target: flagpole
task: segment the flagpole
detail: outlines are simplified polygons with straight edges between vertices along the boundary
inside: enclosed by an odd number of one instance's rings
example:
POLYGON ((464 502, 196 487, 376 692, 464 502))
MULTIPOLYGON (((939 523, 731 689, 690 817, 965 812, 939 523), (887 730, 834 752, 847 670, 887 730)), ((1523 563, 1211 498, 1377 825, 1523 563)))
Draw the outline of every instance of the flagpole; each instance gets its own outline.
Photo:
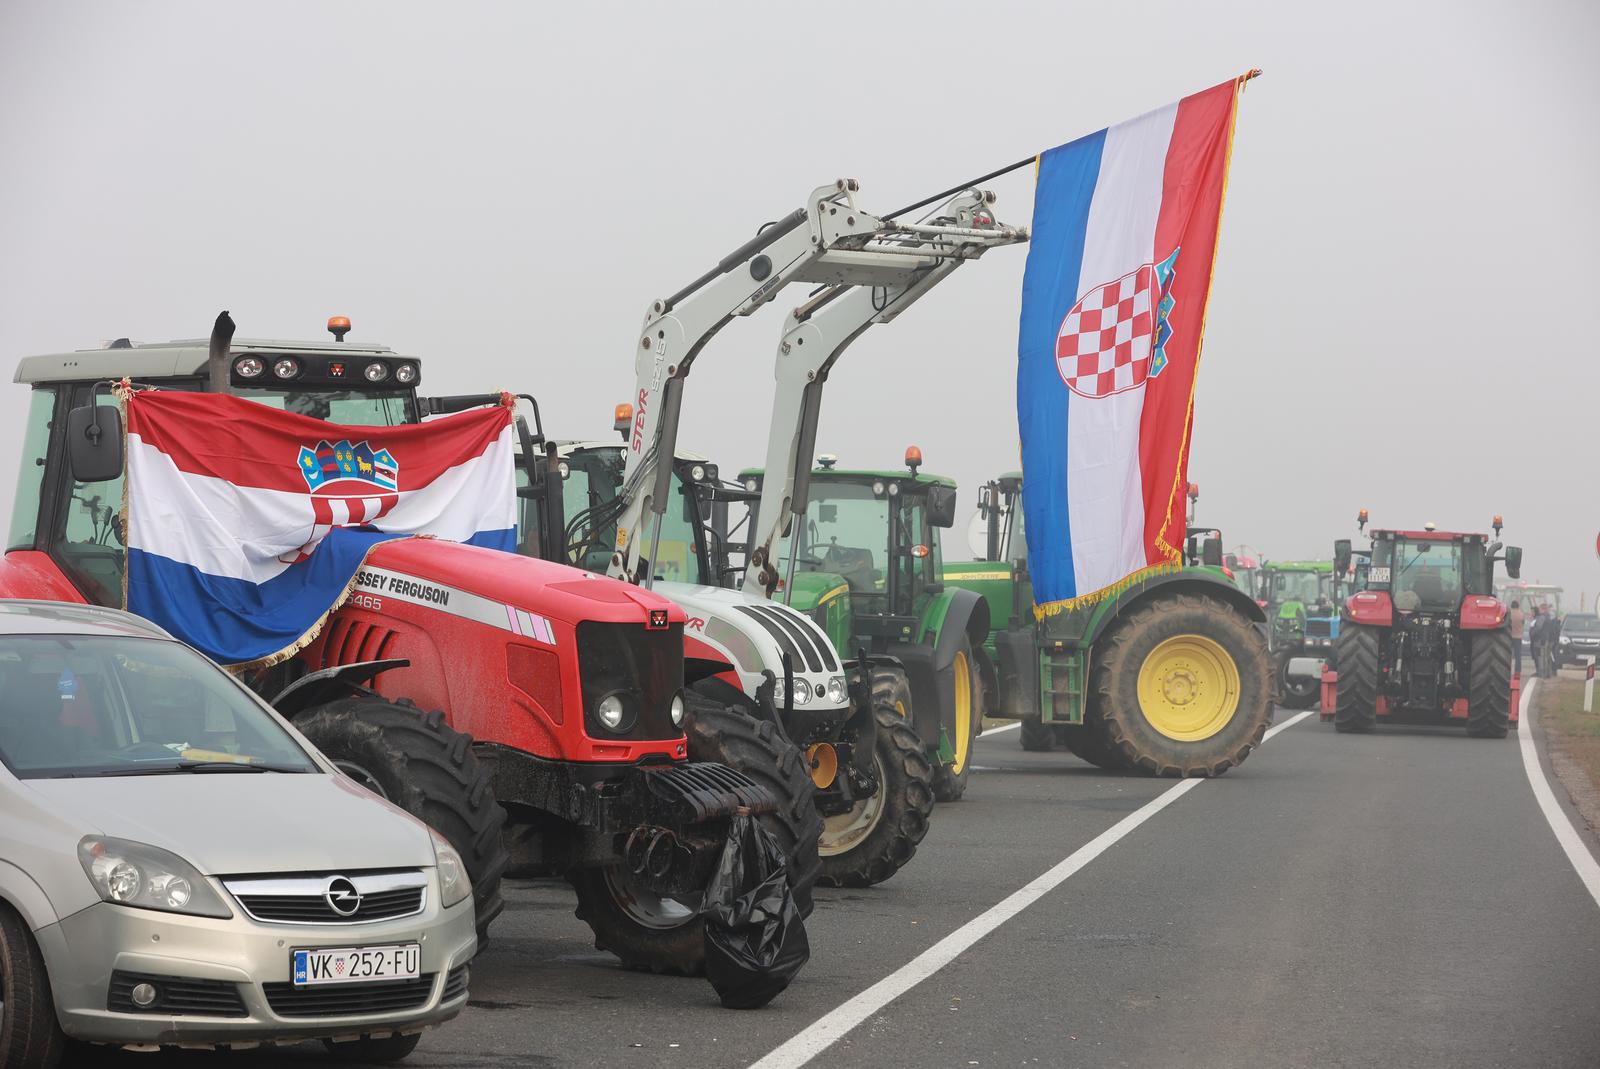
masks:
MULTIPOLYGON (((1016 162, 962 183, 880 217, 887 220, 892 220, 900 216, 946 198, 950 197, 988 181, 1015 171, 1034 163, 1039 158, 1037 153, 1016 162)), ((1237 78, 1241 88, 1249 81, 1263 74, 1261 68, 1252 68, 1237 78)))

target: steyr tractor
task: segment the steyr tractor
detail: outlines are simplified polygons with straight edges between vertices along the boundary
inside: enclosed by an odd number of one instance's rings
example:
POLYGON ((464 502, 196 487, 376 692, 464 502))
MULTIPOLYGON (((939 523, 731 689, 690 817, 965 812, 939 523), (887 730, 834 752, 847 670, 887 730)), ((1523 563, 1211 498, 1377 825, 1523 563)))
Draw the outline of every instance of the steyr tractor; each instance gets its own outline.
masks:
MULTIPOLYGON (((1498 538, 1502 524, 1496 515, 1493 542, 1484 534, 1437 531, 1431 523, 1420 530, 1374 530, 1365 586, 1348 597, 1327 680, 1337 697, 1332 719, 1338 732, 1371 732, 1380 720, 1429 723, 1464 721, 1470 737, 1503 738, 1516 720, 1518 683, 1513 677, 1513 651, 1506 606, 1494 594, 1494 565, 1501 560, 1512 579, 1520 575, 1521 547, 1503 547, 1498 538)), ((1353 563, 1350 540, 1335 542, 1335 572, 1345 574, 1353 563)))
MULTIPOLYGON (((715 462, 680 450, 672 465, 671 506, 664 515, 656 552, 657 590, 686 608, 689 673, 692 677, 690 721, 695 723, 699 693, 732 707, 743 706, 752 724, 772 725, 802 745, 814 788, 813 803, 823 825, 817 845, 820 883, 837 886, 862 886, 882 882, 908 863, 927 832, 934 803, 934 769, 902 711, 884 717, 871 691, 872 675, 861 670, 858 648, 833 642, 834 635, 800 605, 744 598, 733 586, 749 547, 738 540, 749 525, 756 489, 722 479, 715 462), (850 667, 846 705, 829 702, 825 690, 842 665, 850 667)), ((604 562, 615 542, 614 526, 624 467, 623 446, 613 442, 565 442, 559 445, 570 521, 566 532, 569 560, 589 566, 604 562)))
POLYGON ((1327 656, 1338 628, 1334 597, 1335 579, 1333 565, 1330 561, 1267 561, 1261 566, 1258 578, 1259 601, 1264 601, 1266 614, 1270 622, 1269 641, 1277 702, 1287 708, 1306 709, 1317 703, 1320 686, 1317 678, 1291 673, 1291 663, 1295 658, 1327 656))
POLYGON ((1023 748, 1038 751, 1060 745, 1093 765, 1163 776, 1213 776, 1241 763, 1262 740, 1272 712, 1272 683, 1262 608, 1235 585, 1223 565, 1220 533, 1191 526, 1186 539, 1185 566, 1138 581, 1097 603, 1035 620, 1021 507, 1021 474, 1013 472, 988 483, 980 490, 980 514, 985 522, 985 561, 944 565, 945 586, 976 591, 987 600, 993 625, 987 645, 998 671, 998 694, 988 702, 991 715, 1020 719, 1023 748))
MULTIPOLYGON (((245 678, 353 779, 415 814, 445 835, 463 856, 474 884, 480 929, 501 911, 500 879, 514 851, 520 874, 565 875, 597 943, 631 966, 693 973, 704 963, 700 902, 733 816, 746 806, 796 851, 815 850, 770 791, 734 767, 686 760, 683 611, 659 594, 551 562, 432 539, 401 539, 376 545, 356 577, 353 593, 293 659, 245 678)), ((111 381, 130 378, 137 387, 230 393, 266 405, 369 429, 376 446, 385 427, 499 401, 501 394, 422 399, 420 361, 380 346, 345 342, 348 320, 330 320, 335 344, 232 340, 233 324, 224 312, 210 340, 131 345, 23 359, 16 380, 32 386, 9 550, 0 566, 0 595, 120 606, 126 550, 121 516, 123 465, 120 409, 99 403, 111 381)), ((752 762, 798 767, 791 748, 775 744, 746 755, 752 762)), ((543 437, 518 422, 526 456, 539 458, 543 437)), ((526 495, 558 492, 538 466, 526 495)), ((800 882, 795 897, 808 907, 810 887, 800 882)))

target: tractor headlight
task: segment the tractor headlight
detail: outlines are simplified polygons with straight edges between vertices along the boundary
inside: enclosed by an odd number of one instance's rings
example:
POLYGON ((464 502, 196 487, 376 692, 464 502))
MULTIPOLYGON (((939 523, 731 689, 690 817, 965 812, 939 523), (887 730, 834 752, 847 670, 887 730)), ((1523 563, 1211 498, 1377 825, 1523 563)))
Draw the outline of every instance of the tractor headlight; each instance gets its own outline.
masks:
POLYGON ((683 725, 686 713, 686 707, 683 695, 679 693, 674 695, 669 710, 671 721, 675 727, 683 725))
POLYGON ((596 707, 596 717, 606 729, 615 732, 620 731, 626 718, 626 707, 621 697, 616 694, 611 694, 601 698, 596 707))
POLYGON ((396 381, 404 385, 408 385, 414 382, 417 377, 417 367, 415 364, 405 363, 396 368, 395 373, 395 377, 396 381))
POLYGON ((297 376, 300 370, 300 363, 293 358, 286 357, 278 360, 273 364, 273 372, 276 377, 283 380, 291 379, 297 376))
POLYGON ((832 704, 844 704, 848 697, 848 690, 845 678, 841 676, 834 676, 829 681, 827 687, 827 695, 832 704))
POLYGON ((758 488, 758 482, 754 478, 745 480, 744 487, 747 492, 755 492, 758 488))
POLYGON ((231 911, 195 868, 176 854, 151 845, 104 836, 86 836, 78 844, 79 861, 103 901, 139 908, 221 918, 232 918, 231 911))
POLYGON ((444 837, 430 828, 430 834, 435 854, 437 872, 440 884, 441 908, 448 908, 466 899, 471 893, 472 888, 463 862, 459 854, 444 837))
POLYGON ((389 369, 386 363, 379 362, 372 362, 365 366, 363 373, 365 378, 370 382, 381 382, 389 376, 389 369))
POLYGON ((257 356, 245 356, 236 361, 234 368, 236 374, 243 378, 253 379, 261 376, 264 371, 264 362, 257 356))
POLYGON ((811 690, 810 685, 805 679, 796 678, 792 681, 791 690, 794 705, 807 705, 811 698, 811 690))

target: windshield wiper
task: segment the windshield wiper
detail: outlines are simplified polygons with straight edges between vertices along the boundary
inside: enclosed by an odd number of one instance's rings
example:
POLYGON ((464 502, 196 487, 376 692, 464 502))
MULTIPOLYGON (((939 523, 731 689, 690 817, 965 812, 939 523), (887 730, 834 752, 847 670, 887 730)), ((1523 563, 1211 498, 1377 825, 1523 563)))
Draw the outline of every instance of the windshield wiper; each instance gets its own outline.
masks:
POLYGON ((251 763, 220 761, 185 761, 174 764, 164 764, 149 766, 131 765, 127 767, 100 769, 71 773, 72 777, 85 776, 144 776, 182 773, 271 772, 293 774, 305 773, 312 770, 290 765, 255 762, 251 763))

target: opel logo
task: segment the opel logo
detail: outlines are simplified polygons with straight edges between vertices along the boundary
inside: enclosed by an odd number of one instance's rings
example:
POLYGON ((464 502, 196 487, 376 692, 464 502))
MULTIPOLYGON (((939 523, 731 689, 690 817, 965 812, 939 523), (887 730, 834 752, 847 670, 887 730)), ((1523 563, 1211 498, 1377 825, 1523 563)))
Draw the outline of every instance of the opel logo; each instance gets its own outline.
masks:
POLYGON ((362 902, 362 897, 349 879, 341 876, 332 878, 325 889, 324 896, 331 910, 342 917, 349 917, 358 912, 362 902))

